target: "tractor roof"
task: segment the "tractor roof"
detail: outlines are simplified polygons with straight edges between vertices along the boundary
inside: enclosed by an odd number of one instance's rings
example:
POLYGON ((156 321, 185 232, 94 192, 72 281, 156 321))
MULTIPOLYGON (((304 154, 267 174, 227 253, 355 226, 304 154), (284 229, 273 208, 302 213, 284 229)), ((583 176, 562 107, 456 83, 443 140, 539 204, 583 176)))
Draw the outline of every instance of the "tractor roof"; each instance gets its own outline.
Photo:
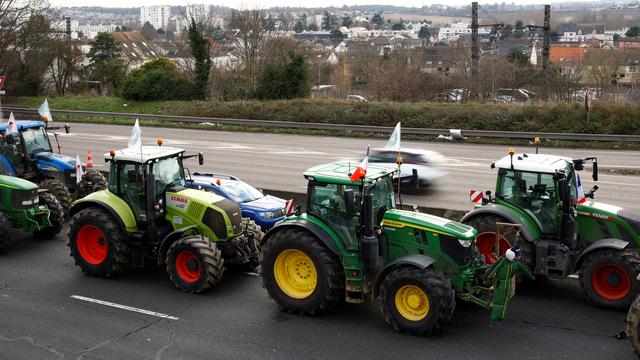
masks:
MULTIPOLYGON (((515 170, 544 173, 554 173, 558 170, 567 170, 568 165, 572 164, 572 159, 567 157, 553 155, 537 154, 514 154, 513 159, 513 166, 515 170)), ((507 169, 511 169, 511 156, 508 155, 494 163, 497 168, 507 169)))
MULTIPOLYGON (((350 178, 352 172, 358 167, 359 162, 351 162, 342 160, 332 163, 324 164, 313 167, 304 172, 305 179, 313 178, 321 182, 333 183, 351 185, 349 184, 360 185, 360 181, 351 183, 350 178)), ((366 183, 369 183, 376 179, 392 174, 398 170, 395 166, 386 166, 379 164, 373 164, 369 163, 367 169, 365 180, 366 183)))
POLYGON ((117 150, 114 157, 111 157, 110 153, 105 153, 104 157, 106 161, 120 161, 141 163, 145 163, 150 160, 154 159, 170 157, 184 152, 185 150, 180 148, 161 146, 141 146, 143 147, 128 148, 117 150))
MULTIPOLYGON (((40 127, 45 125, 45 123, 41 121, 16 121, 16 124, 18 128, 18 131, 25 129, 40 127)), ((5 132, 7 127, 7 122, 1 122, 0 125, 0 132, 5 132)))

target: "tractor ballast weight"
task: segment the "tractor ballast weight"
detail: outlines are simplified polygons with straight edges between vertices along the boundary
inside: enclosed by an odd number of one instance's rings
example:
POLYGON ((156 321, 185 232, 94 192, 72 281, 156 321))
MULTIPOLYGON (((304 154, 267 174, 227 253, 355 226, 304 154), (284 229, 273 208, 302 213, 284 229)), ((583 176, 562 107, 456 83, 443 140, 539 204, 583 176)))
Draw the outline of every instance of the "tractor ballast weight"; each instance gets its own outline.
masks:
POLYGON ((262 242, 261 269, 263 284, 272 298, 286 311, 304 314, 313 314, 327 310, 342 300, 352 303, 361 303, 381 298, 381 310, 387 322, 396 330, 417 335, 431 334, 450 320, 454 311, 456 298, 477 304, 492 311, 492 321, 504 318, 506 306, 511 296, 511 280, 517 271, 529 271, 510 264, 513 259, 501 258, 493 265, 485 265, 472 245, 477 232, 471 227, 445 219, 421 213, 396 209, 392 178, 396 170, 378 165, 369 165, 366 178, 354 183, 350 181, 350 165, 344 161, 316 166, 303 173, 308 181, 307 210, 292 213, 268 231, 262 242))
MULTIPOLYGON (((585 170, 585 164, 591 162, 593 181, 598 180, 598 163, 595 157, 574 160, 566 157, 540 154, 519 154, 511 153, 490 166, 498 169, 495 196, 489 196, 463 217, 462 222, 477 228, 480 233, 477 240, 478 249, 482 252, 482 243, 494 241, 494 224, 503 220, 522 225, 520 246, 523 254, 523 261, 535 274, 553 279, 563 279, 574 273, 579 273, 581 287, 586 298, 594 305, 625 310, 640 291, 638 282, 633 281, 640 271, 640 217, 619 207, 594 201, 597 185, 583 196, 578 171, 585 170)), ((505 246, 515 245, 515 239, 511 238, 505 246)), ((483 254, 487 259, 491 254, 483 254)))
POLYGON ((42 188, 48 189, 61 203, 67 213, 72 201, 95 191, 106 188, 107 184, 106 180, 102 174, 94 169, 83 166, 84 172, 83 178, 78 182, 76 178, 76 159, 60 153, 61 148, 56 131, 63 128, 67 134, 70 128, 67 124, 62 127, 51 127, 48 122, 34 121, 16 121, 18 134, 4 135, 6 131, 6 124, 0 124, 0 154, 4 155, 5 163, 7 170, 11 175, 23 178, 36 183, 42 188), (49 133, 53 133, 57 146, 57 153, 55 153, 49 137, 49 133))
POLYGON ((197 156, 201 165, 203 155, 185 155, 183 149, 145 146, 138 149, 111 150, 104 158, 110 165, 109 188, 93 193, 75 202, 71 210, 71 219, 68 244, 73 257, 84 272, 92 276, 107 277, 114 276, 133 266, 143 267, 146 259, 151 259, 153 263, 166 266, 170 277, 176 287, 186 292, 199 293, 208 290, 220 281, 225 268, 251 270, 258 265, 257 235, 248 219, 243 219, 238 205, 211 192, 185 188, 185 172, 182 160, 197 156))

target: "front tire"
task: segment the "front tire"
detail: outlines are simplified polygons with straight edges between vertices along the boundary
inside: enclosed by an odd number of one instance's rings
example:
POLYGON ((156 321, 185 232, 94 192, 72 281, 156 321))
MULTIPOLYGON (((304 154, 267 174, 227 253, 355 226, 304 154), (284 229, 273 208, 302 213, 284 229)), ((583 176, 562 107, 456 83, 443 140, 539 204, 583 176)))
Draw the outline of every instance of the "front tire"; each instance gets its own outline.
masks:
POLYGON ((7 248, 11 242, 13 229, 10 221, 4 214, 0 213, 0 252, 7 248))
POLYGON ((261 262, 261 271, 263 284, 272 299, 286 311, 301 314, 316 314, 330 309, 344 298, 345 288, 345 274, 339 259, 325 247, 310 233, 302 229, 291 228, 281 230, 272 235, 262 247, 261 262))
POLYGON ((72 205, 72 197, 70 192, 66 185, 59 181, 54 179, 46 179, 39 183, 39 188, 43 189, 47 189, 60 203, 64 211, 64 217, 66 218, 72 205))
POLYGON ((640 271, 640 257, 634 250, 615 250, 609 249, 595 252, 587 256, 582 265, 579 274, 582 291, 587 300, 596 306, 613 309, 626 310, 639 293, 640 285, 636 279, 640 271))
POLYGON ((130 249, 126 242, 125 230, 121 228, 114 216, 102 209, 93 207, 81 211, 73 216, 69 225, 68 244, 72 257, 85 274, 97 277, 109 277, 119 274, 127 268, 130 258, 130 249))
POLYGON ((63 227, 64 223, 64 209, 60 203, 52 194, 48 193, 42 193, 39 197, 39 203, 46 205, 49 210, 49 219, 51 226, 47 228, 39 230, 34 232, 34 236, 38 238, 45 239, 49 239, 53 238, 60 233, 63 227))
POLYGON ((192 293, 201 293, 207 291, 218 283, 222 278, 224 270, 224 262, 221 252, 212 241, 207 238, 200 235, 192 235, 180 239, 172 244, 167 253, 166 259, 167 271, 171 280, 177 288, 185 292, 192 293))
POLYGON ((84 174, 82 181, 78 185, 76 192, 76 200, 83 198, 88 195, 94 192, 106 189, 108 187, 108 183, 106 179, 103 174, 96 170, 91 168, 87 168, 84 174))
POLYGON ((411 267, 401 267, 392 270, 384 279, 380 289, 381 310, 387 323, 391 325, 396 331, 413 335, 428 336, 438 330, 451 319, 455 306, 455 295, 450 282, 443 273, 432 268, 422 269, 411 267))

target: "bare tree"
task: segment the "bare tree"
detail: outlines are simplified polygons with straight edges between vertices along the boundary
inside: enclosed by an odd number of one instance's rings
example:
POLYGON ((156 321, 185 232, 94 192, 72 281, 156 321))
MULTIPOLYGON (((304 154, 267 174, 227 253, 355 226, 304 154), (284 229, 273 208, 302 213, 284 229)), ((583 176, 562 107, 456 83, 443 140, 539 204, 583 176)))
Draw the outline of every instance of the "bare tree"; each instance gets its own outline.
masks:
POLYGON ((46 0, 0 0, 0 59, 5 59, 6 52, 14 49, 18 41, 21 31, 32 16, 42 13, 48 5, 46 0))
POLYGON ((255 89, 256 80, 261 68, 260 57, 264 47, 269 38, 269 33, 264 31, 265 27, 265 11, 260 10, 243 10, 241 11, 233 10, 231 16, 230 27, 236 31, 236 47, 235 51, 240 61, 249 86, 252 90, 255 89))
POLYGON ((72 81, 74 76, 79 72, 79 66, 82 61, 84 56, 80 50, 74 46, 68 41, 54 40, 51 44, 51 48, 52 60, 49 66, 49 71, 54 84, 55 89, 58 96, 64 96, 69 85, 72 81))

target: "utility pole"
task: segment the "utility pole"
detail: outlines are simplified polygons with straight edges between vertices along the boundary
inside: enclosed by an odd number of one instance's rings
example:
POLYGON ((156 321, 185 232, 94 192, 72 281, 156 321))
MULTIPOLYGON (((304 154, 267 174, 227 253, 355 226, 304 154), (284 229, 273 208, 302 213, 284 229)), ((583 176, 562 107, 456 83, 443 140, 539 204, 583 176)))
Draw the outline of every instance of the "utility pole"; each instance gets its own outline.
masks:
POLYGON ((471 55, 472 61, 471 68, 472 78, 476 83, 478 79, 479 50, 478 27, 478 2, 472 2, 472 12, 471 35, 472 46, 471 49, 471 55))
POLYGON ((544 10, 544 14, 543 37, 543 49, 542 53, 543 59, 543 70, 547 70, 548 65, 549 61, 550 47, 550 19, 551 5, 545 5, 544 10))

